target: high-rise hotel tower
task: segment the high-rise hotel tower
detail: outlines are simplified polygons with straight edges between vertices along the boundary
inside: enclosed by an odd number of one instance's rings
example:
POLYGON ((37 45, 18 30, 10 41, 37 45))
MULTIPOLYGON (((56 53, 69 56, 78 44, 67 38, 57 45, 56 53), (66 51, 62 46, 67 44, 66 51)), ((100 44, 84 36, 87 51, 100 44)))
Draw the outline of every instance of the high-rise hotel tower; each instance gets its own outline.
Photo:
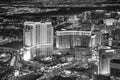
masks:
POLYGON ((24 55, 28 55, 30 56, 30 60, 32 56, 33 57, 43 55, 50 55, 51 50, 52 52, 53 46, 53 28, 51 22, 43 22, 45 23, 39 22, 25 22, 24 25, 24 29, 23 33, 24 39, 23 43, 25 48, 24 52, 25 51, 24 55))

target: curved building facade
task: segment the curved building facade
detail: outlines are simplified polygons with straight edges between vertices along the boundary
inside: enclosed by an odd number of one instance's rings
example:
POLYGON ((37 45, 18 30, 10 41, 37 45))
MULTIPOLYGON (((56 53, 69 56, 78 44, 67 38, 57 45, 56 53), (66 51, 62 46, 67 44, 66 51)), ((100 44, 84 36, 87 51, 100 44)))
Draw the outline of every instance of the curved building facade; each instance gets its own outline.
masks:
POLYGON ((50 22, 44 22, 46 23, 38 22, 25 22, 24 25, 25 26, 24 29, 24 35, 23 33, 24 37, 24 46, 29 47, 41 44, 42 45, 46 44, 53 45, 53 30, 52 23, 50 22))
POLYGON ((25 22, 24 25, 24 27, 25 25, 23 34, 24 38, 24 42, 23 40, 24 44, 23 42, 25 48, 24 49, 24 56, 25 60, 29 60, 36 56, 44 55, 46 56, 50 55, 50 54, 53 49, 53 30, 52 23, 50 22, 43 22, 45 23, 41 22, 25 22), (26 57, 27 55, 27 59, 26 57))

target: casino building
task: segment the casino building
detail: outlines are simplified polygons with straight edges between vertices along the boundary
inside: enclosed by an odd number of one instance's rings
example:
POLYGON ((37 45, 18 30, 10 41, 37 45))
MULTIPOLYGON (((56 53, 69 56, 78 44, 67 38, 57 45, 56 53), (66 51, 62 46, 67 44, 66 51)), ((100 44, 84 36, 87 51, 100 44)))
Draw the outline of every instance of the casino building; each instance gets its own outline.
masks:
POLYGON ((87 47, 89 47, 91 35, 91 31, 56 31, 56 48, 60 49, 73 48, 76 46, 87 47))
POLYGON ((119 49, 101 49, 99 53, 99 59, 98 70, 98 74, 105 75, 111 75, 109 74, 114 75, 120 71, 116 71, 119 70, 120 66, 119 64, 120 60, 119 61, 120 57, 120 53, 119 55, 120 51, 119 49))
POLYGON ((25 56, 28 55, 30 56, 28 57, 27 58, 30 58, 28 60, 32 58, 32 57, 44 55, 46 56, 50 55, 51 51, 52 53, 53 47, 53 28, 51 22, 43 22, 45 23, 41 22, 25 22, 24 24, 25 28, 24 26, 23 36, 24 38, 22 39, 24 39, 23 43, 24 41, 23 46, 24 44, 24 58, 26 58, 25 56))
POLYGON ((110 73, 110 60, 112 59, 115 52, 115 50, 113 49, 101 49, 99 52, 99 59, 98 70, 98 74, 105 75, 109 75, 110 73))

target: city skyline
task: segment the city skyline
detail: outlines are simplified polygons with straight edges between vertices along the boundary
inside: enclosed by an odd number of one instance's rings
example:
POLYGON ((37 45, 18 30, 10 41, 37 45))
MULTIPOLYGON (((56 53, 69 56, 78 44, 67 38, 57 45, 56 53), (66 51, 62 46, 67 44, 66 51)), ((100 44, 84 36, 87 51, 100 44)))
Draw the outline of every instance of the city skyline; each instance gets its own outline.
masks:
POLYGON ((120 78, 120 33, 120 11, 119 7, 120 0, 74 0, 45 0, 17 0, 11 1, 13 0, 6 0, 9 2, 4 3, 4 1, 0 1, 1 10, 0 11, 0 80, 119 80, 120 78))

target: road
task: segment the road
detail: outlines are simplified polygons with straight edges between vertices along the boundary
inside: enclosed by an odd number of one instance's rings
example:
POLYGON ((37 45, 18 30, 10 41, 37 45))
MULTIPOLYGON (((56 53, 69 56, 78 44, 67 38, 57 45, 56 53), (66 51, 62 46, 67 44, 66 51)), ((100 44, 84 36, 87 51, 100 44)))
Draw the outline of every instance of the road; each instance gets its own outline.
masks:
POLYGON ((54 77, 55 75, 59 75, 60 72, 67 69, 74 67, 77 65, 80 65, 80 62, 76 61, 72 61, 74 62, 71 62, 66 65, 59 67, 55 68, 51 71, 46 73, 44 73, 44 75, 37 80, 40 80, 47 79, 51 77, 54 77))

